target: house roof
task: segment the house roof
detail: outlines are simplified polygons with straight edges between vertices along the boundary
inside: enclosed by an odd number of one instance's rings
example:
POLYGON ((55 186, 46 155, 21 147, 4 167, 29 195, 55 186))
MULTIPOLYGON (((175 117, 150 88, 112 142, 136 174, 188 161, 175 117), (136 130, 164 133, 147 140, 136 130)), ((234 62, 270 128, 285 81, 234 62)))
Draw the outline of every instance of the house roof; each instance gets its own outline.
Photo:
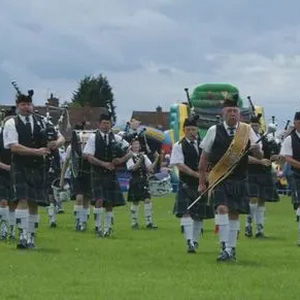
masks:
MULTIPOLYGON (((88 130, 97 128, 99 118, 101 113, 106 112, 106 109, 101 107, 70 107, 69 109, 68 107, 70 119, 70 123, 72 127, 72 129, 75 125, 84 121, 86 122, 86 129, 88 130)), ((51 109, 49 109, 49 112, 52 118, 53 124, 57 124, 62 111, 51 109)), ((45 116, 47 111, 47 107, 45 106, 34 106, 35 110, 38 110, 38 113, 45 116)), ((0 110, 4 109, 5 110, 11 109, 11 105, 0 105, 0 110)))
POLYGON ((133 118, 140 121, 142 125, 148 126, 156 128, 161 126, 163 130, 167 130, 169 127, 170 120, 170 116, 169 112, 155 111, 133 111, 132 115, 132 119, 133 118))

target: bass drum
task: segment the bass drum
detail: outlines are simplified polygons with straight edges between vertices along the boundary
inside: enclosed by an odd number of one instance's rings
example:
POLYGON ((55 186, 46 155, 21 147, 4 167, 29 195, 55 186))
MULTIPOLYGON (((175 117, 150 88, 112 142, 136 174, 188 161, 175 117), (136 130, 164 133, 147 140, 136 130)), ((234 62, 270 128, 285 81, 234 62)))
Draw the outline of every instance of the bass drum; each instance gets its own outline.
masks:
POLYGON ((96 133, 96 130, 73 130, 71 140, 71 171, 74 178, 77 178, 81 170, 82 156, 83 150, 88 140, 91 135, 96 133))
POLYGON ((149 179, 149 191, 151 195, 151 196, 158 197, 171 193, 173 189, 172 190, 171 178, 169 174, 165 172, 160 172, 162 173, 157 173, 153 175, 149 176, 148 181, 149 179))

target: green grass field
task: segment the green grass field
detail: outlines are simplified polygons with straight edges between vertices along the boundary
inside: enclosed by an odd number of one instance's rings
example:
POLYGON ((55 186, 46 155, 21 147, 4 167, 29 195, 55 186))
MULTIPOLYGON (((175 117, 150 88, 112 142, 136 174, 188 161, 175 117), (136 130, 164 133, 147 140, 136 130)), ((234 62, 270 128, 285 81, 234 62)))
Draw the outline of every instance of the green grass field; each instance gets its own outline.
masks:
MULTIPOLYGON (((297 225, 289 198, 282 198, 280 203, 267 205, 265 231, 269 238, 263 240, 245 239, 243 229, 238 242, 237 252, 238 262, 222 264, 216 262, 218 251, 218 237, 213 233, 214 224, 212 220, 205 222, 204 234, 197 255, 187 254, 184 239, 180 232, 178 220, 172 214, 174 195, 154 200, 154 221, 159 227, 159 231, 146 231, 143 227, 138 231, 131 231, 128 206, 115 209, 115 222, 113 236, 108 239, 96 239, 93 230, 93 217, 89 221, 89 230, 83 234, 74 232, 73 202, 69 202, 65 205, 66 213, 58 216, 59 227, 55 229, 48 228, 45 210, 42 210, 42 216, 36 244, 38 248, 33 251, 17 251, 15 243, 0 243, 1 266, 0 268, 1 280, 0 299, 40 299, 103 299, 107 300, 174 299, 182 300, 205 299, 299 299, 298 281, 300 269, 299 249, 297 245, 297 225)), ((144 225, 143 214, 143 207, 139 207, 140 224, 144 225)), ((240 223, 244 228, 244 216, 240 223)))

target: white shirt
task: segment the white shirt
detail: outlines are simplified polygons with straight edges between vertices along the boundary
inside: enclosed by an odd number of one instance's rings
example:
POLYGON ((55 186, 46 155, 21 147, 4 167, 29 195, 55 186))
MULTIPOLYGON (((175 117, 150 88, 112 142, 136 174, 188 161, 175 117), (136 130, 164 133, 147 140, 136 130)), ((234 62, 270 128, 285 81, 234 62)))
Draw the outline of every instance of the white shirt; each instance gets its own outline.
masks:
MULTIPOLYGON (((133 158, 131 158, 127 161, 126 165, 128 170, 131 170, 134 166, 135 164, 133 158)), ((151 160, 149 159, 147 155, 143 155, 144 157, 145 164, 146 168, 149 168, 152 164, 151 160)), ((134 154, 132 155, 136 157, 137 155, 136 153, 132 153, 134 154)))
MULTIPOLYGON (((4 147, 5 149, 9 149, 11 145, 20 143, 19 142, 19 137, 15 124, 15 118, 11 118, 5 122, 3 135, 4 139, 4 147)), ((29 115, 29 121, 31 125, 32 132, 33 132, 34 126, 33 116, 31 115, 29 115)), ((26 117, 24 116, 19 115, 20 118, 23 123, 26 124, 26 117)), ((40 120, 38 120, 36 124, 41 125, 40 120)), ((59 138, 61 135, 61 134, 59 131, 58 134, 59 138)))
MULTIPOLYGON (((293 156, 292 141, 292 139, 290 135, 286 137, 282 145, 280 155, 285 156, 293 156)), ((298 137, 300 138, 300 133, 296 131, 295 131, 298 137)))
MULTIPOLYGON (((209 128, 206 134, 206 135, 202 141, 200 146, 206 153, 210 153, 210 152, 216 136, 216 130, 217 126, 215 125, 213 125, 213 126, 209 128)), ((250 128, 250 133, 249 138, 251 145, 255 144, 256 142, 259 138, 256 134, 252 128, 250 128)), ((226 122, 223 122, 225 128, 229 136, 228 129, 229 127, 226 122)), ((262 144, 260 143, 258 143, 260 147, 261 150, 262 148, 262 144)), ((236 129, 238 125, 239 124, 237 124, 236 129)))
MULTIPOLYGON (((94 156, 96 147, 95 146, 95 134, 94 132, 89 138, 86 145, 85 146, 83 152, 83 154, 87 155, 91 155, 94 156)), ((115 141, 121 143, 123 149, 129 146, 129 143, 123 139, 119 135, 115 134, 114 135, 115 141)), ((104 139, 104 133, 100 131, 100 133, 103 139, 104 139)), ((107 134, 107 144, 108 142, 109 134, 107 134)))
MULTIPOLYGON (((182 149, 182 143, 180 143, 180 140, 173 145, 172 150, 170 162, 171 167, 172 166, 174 166, 178 164, 184 164, 184 157, 182 149)), ((197 152, 198 153, 199 153, 198 144, 196 140, 194 146, 197 152)), ((192 142, 191 141, 186 138, 187 141, 190 142, 192 142)))

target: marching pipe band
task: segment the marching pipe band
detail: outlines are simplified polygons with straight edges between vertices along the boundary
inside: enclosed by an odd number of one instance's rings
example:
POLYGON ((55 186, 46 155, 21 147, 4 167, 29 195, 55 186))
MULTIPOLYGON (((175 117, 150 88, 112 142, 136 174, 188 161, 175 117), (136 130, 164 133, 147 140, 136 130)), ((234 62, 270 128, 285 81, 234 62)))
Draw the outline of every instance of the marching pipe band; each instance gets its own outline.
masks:
MULTIPOLYGON (((149 183, 149 175, 158 162, 157 157, 152 162, 148 157, 151 153, 145 130, 138 130, 140 123, 134 119, 127 123, 122 137, 111 132, 112 117, 109 113, 100 116, 98 130, 84 130, 84 124, 71 132, 68 108, 47 105, 46 116, 41 116, 32 104, 33 89, 25 96, 14 81, 13 85, 17 92, 16 107, 11 110, 12 118, 5 121, 5 115, 9 113, 2 110, 2 149, 9 151, 10 161, 2 161, 5 155, 1 155, 0 167, 13 178, 9 187, 10 192, 3 196, 6 201, 1 208, 0 239, 16 238, 15 229, 18 225, 19 233, 17 249, 33 249, 35 245, 36 228, 38 223, 38 206, 47 207, 50 227, 56 227, 55 206, 61 203, 63 194, 76 199, 74 207, 75 217, 75 231, 86 231, 90 204, 94 205, 95 231, 97 237, 109 237, 112 232, 113 209, 118 206, 123 206, 125 202, 117 180, 117 171, 120 165, 125 163, 132 176, 127 201, 131 202, 131 220, 133 229, 139 229, 138 214, 138 202, 144 201, 146 228, 157 229, 152 220, 152 207, 149 183), (63 136, 72 133, 71 143, 68 147, 68 156, 63 165, 57 159, 58 147, 63 145, 65 140, 63 136), (52 124, 50 110, 62 111, 57 125, 52 124), (64 179, 68 167, 72 170, 71 175, 72 180, 67 184, 64 179), (26 120, 31 115, 31 123, 26 120)), ((181 227, 186 240, 188 253, 195 253, 199 245, 200 234, 203 229, 203 220, 215 217, 219 228, 221 251, 217 261, 236 261, 236 239, 239 228, 238 213, 248 214, 245 233, 248 237, 252 236, 251 222, 255 218, 257 229, 255 237, 263 237, 264 203, 269 200, 266 192, 271 186, 274 193, 274 184, 272 180, 271 161, 280 158, 280 145, 273 135, 259 133, 255 129, 259 123, 259 116, 255 115, 255 108, 249 95, 248 98, 252 109, 251 128, 240 124, 236 98, 232 101, 227 99, 222 122, 220 117, 215 128, 210 130, 202 142, 197 129, 197 116, 191 104, 188 89, 185 89, 191 114, 184 122, 185 137, 172 148, 171 163, 179 168, 180 185, 175 203, 174 214, 181 219, 181 227), (244 148, 251 154, 247 160, 243 153, 237 161, 239 172, 235 169, 231 170, 232 174, 219 181, 212 192, 205 196, 205 201, 194 201, 212 181, 214 170, 218 165, 216 157, 226 156, 226 152, 219 154, 216 144, 224 146, 221 141, 227 139, 228 146, 232 140, 241 139, 240 131, 244 132, 253 146, 244 148), (227 181, 237 187, 239 194, 234 196, 240 203, 233 203, 229 194, 227 181), (254 146, 254 132, 257 139, 261 138, 262 157, 254 146), (243 176, 252 165, 256 168, 248 183, 243 176), (232 135, 230 125, 233 113, 236 120, 232 135), (251 211, 252 198, 256 198, 256 211, 251 211), (253 187, 249 194, 245 194, 247 184, 253 187), (207 162, 211 167, 213 172, 207 173, 207 162), (251 178, 260 178, 258 182, 252 182, 251 178), (216 202, 207 202, 210 197, 216 202), (204 157, 211 152, 211 157, 204 157)), ((284 138, 292 135, 292 144, 297 142, 296 137, 297 128, 290 130, 288 121, 280 140, 285 144, 284 138)), ((0 189, 8 191, 7 180, 5 185, 0 171, 0 189)), ((291 151, 284 150, 281 155, 291 157, 291 151)), ((275 192, 273 200, 278 202, 278 196, 275 192)), ((297 160, 297 155, 292 153, 292 159, 297 160)), ((293 167, 297 169, 296 163, 291 160, 293 167)), ((297 114, 295 122, 300 120, 297 114)))

